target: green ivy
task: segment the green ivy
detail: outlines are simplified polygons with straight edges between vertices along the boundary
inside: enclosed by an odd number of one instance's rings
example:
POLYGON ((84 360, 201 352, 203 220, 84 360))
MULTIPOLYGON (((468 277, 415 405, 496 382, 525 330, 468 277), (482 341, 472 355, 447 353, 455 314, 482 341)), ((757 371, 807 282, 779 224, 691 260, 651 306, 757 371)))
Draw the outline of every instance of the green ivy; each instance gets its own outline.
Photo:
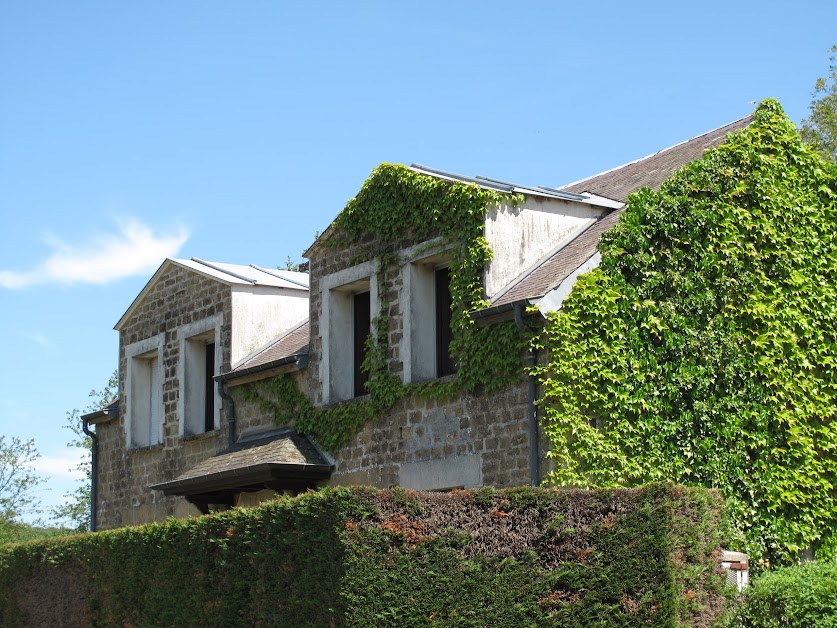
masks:
POLYGON ((515 380, 521 373, 520 355, 526 348, 529 339, 512 322, 481 328, 469 317, 469 312, 486 307, 482 279, 484 268, 491 259, 491 250, 483 232, 487 212, 492 206, 517 205, 522 197, 484 189, 476 185, 423 175, 404 166, 384 163, 375 168, 355 198, 351 198, 320 245, 331 248, 357 245, 361 252, 352 259, 353 264, 376 259, 379 285, 380 313, 373 322, 373 331, 367 342, 367 355, 362 368, 369 373, 368 399, 321 408, 314 407, 298 390, 290 377, 282 376, 249 386, 248 397, 257 400, 282 423, 294 422, 297 429, 313 436, 327 449, 334 450, 346 444, 352 435, 370 420, 390 410, 398 400, 406 395, 422 398, 448 398, 460 391, 472 391, 478 388, 490 393, 515 380), (451 250, 452 341, 450 349, 458 364, 457 376, 450 380, 404 385, 390 367, 388 279, 404 261, 398 257, 399 250, 413 244, 437 239, 451 250))
POLYGON ((578 281, 560 313, 552 316, 539 343, 549 350, 549 364, 536 370, 543 388, 544 429, 552 444, 550 482, 563 486, 633 486, 661 480, 722 489, 752 557, 786 562, 837 526, 837 224, 837 169, 805 146, 775 100, 758 106, 753 123, 675 174, 656 192, 644 188, 631 196, 619 225, 603 237, 601 266, 578 281))

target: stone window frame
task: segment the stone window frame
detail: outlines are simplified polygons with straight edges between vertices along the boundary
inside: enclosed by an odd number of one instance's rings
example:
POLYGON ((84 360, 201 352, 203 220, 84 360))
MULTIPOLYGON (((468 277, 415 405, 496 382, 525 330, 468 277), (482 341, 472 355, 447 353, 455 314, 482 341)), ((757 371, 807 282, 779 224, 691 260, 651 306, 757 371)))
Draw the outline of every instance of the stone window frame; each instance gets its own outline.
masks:
POLYGON ((221 343, 221 329, 223 322, 223 314, 218 314, 177 327, 179 357, 177 363, 178 393, 177 404, 178 434, 181 439, 188 439, 217 432, 221 425, 221 398, 216 385, 213 393, 214 403, 214 411, 213 430, 207 432, 204 428, 204 405, 206 380, 205 373, 204 352, 195 349, 212 341, 215 345, 214 375, 220 375, 223 359, 223 347, 221 343))
POLYGON ((165 334, 161 333, 126 346, 125 351, 127 365, 125 394, 126 400, 125 427, 127 447, 129 451, 162 445, 164 437, 165 415, 163 396, 164 376, 165 372, 163 358, 165 342, 165 334), (148 374, 148 390, 145 389, 145 362, 155 361, 158 375, 157 395, 154 394, 154 380, 152 374, 148 374), (136 438, 137 427, 140 422, 147 426, 149 437, 148 442, 136 438), (139 405, 147 402, 149 414, 139 415, 139 405), (157 435, 152 434, 156 416, 158 426, 157 435))
POLYGON ((373 321, 380 314, 379 289, 377 275, 378 259, 372 259, 357 265, 344 269, 323 277, 320 281, 320 289, 322 301, 320 323, 322 350, 322 356, 320 364, 320 377, 323 403, 327 404, 347 400, 354 398, 353 351, 352 341, 354 336, 351 301, 352 295, 366 291, 370 292, 370 314, 373 321))
POLYGON ((453 253, 453 245, 444 242, 440 237, 405 249, 400 252, 400 258, 407 261, 403 264, 402 283, 399 299, 402 305, 404 331, 400 343, 399 352, 403 361, 403 383, 417 383, 438 379, 436 351, 437 344, 435 278, 435 273, 439 268, 449 267, 453 253))

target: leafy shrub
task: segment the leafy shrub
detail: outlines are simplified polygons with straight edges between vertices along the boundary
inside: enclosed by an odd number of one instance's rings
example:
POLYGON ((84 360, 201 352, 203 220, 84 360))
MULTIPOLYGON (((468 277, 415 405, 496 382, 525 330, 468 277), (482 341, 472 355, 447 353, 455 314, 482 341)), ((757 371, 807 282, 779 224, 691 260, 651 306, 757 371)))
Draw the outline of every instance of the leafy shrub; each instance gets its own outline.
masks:
POLYGON ((743 628, 790 626, 803 628, 816 627, 820 628, 837 627, 837 562, 813 562, 776 569, 755 579, 746 591, 741 607, 738 611, 734 625, 743 628))

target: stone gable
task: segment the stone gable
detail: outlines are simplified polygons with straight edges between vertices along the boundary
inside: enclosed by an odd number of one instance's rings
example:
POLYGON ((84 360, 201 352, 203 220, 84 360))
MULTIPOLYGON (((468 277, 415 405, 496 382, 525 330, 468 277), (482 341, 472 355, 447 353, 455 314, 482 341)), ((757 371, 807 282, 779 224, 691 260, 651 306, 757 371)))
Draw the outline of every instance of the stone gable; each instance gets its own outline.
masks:
POLYGON ((229 368, 231 333, 231 290, 228 285, 171 263, 124 323, 120 332, 119 378, 120 384, 120 414, 118 420, 98 426, 100 458, 99 463, 99 493, 98 516, 100 528, 105 529, 190 514, 198 514, 197 510, 181 498, 166 498, 161 493, 149 490, 148 485, 169 480, 223 448, 227 441, 226 422, 221 420, 220 429, 184 439, 179 434, 178 401, 180 385, 177 366, 180 359, 179 330, 193 323, 218 315, 222 318, 220 334, 222 369, 229 368), (157 336, 162 334, 163 393, 163 443, 128 452, 125 423, 127 403, 125 385, 127 374, 126 346, 157 336))

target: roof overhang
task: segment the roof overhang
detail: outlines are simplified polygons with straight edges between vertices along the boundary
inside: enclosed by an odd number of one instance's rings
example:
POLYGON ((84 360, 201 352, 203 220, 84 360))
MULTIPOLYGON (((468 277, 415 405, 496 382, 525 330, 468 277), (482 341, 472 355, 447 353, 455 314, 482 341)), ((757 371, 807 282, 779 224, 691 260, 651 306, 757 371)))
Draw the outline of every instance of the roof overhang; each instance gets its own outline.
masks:
POLYGON ((510 321, 515 319, 515 309, 521 308, 523 315, 532 315, 527 309, 537 297, 534 297, 506 303, 470 312, 469 315, 479 326, 487 326, 503 322, 510 321))
POLYGON ((281 463, 259 463, 259 464, 212 473, 200 476, 166 482, 150 486, 149 488, 162 491, 165 495, 191 496, 233 490, 237 492, 270 488, 276 490, 289 487, 307 486, 328 478, 332 469, 331 465, 305 465, 281 463))
POLYGON ((118 400, 115 400, 105 406, 93 412, 87 414, 81 415, 81 419, 89 425, 93 425, 110 422, 119 416, 119 404, 118 400))
POLYGON ((285 357, 253 367, 234 370, 215 376, 214 379, 230 386, 234 386, 264 379, 277 375, 301 370, 307 367, 309 359, 309 353, 301 353, 285 357))
POLYGON ((172 480, 152 485, 148 488, 161 491, 166 495, 184 496, 206 513, 209 504, 232 504, 235 494, 270 489, 277 491, 291 490, 300 491, 316 487, 317 483, 328 478, 334 468, 333 461, 312 441, 289 427, 269 432, 248 436, 218 454, 204 460, 172 480))

